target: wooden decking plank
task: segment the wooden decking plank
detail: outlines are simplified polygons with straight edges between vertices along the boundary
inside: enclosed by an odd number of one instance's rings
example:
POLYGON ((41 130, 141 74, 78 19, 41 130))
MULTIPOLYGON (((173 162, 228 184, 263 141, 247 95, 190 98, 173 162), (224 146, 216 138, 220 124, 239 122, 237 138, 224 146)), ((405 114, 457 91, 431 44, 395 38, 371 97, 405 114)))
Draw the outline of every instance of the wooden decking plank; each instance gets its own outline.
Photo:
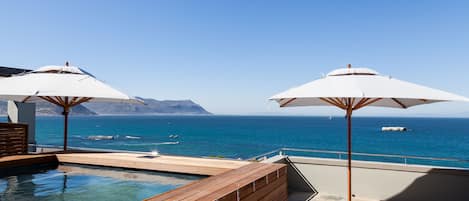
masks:
POLYGON ((20 167, 26 167, 34 165, 39 164, 58 163, 57 159, 54 155, 48 154, 44 154, 46 155, 17 155, 0 157, 0 169, 10 169, 20 167))
POLYGON ((243 201, 258 201, 268 196, 269 194, 270 193, 277 189, 281 190, 281 185, 286 184, 286 180, 287 178, 286 176, 282 176, 282 177, 278 179, 274 182, 270 183, 269 185, 262 188, 255 192, 257 193, 253 194, 252 194, 243 199, 243 201))
MULTIPOLYGON (((223 168, 229 168, 231 169, 240 167, 242 165, 250 163, 244 161, 224 160, 215 159, 195 158, 191 157, 169 156, 159 156, 159 157, 152 158, 160 163, 168 163, 182 165, 191 165, 195 164, 199 165, 202 163, 206 166, 213 166, 223 168)), ((151 161, 148 155, 140 154, 115 153, 114 153, 101 153, 97 154, 75 154, 72 156, 76 157, 99 158, 125 159, 128 159, 132 161, 151 161)))
POLYGON ((152 158, 151 156, 143 154, 123 153, 74 153, 70 154, 56 154, 60 162, 69 163, 75 163, 93 165, 99 165, 115 167, 131 168, 149 170, 169 172, 205 175, 216 175, 248 164, 251 162, 230 160, 210 159, 189 157, 169 156, 164 156, 164 155, 152 158))
POLYGON ((269 189, 278 195, 282 194, 285 189, 280 189, 281 182, 286 183, 286 175, 282 174, 280 178, 277 178, 277 170, 285 171, 285 165, 280 164, 252 163, 236 169, 195 182, 177 189, 146 199, 149 201, 161 201, 165 200, 170 201, 211 201, 219 199, 221 201, 236 200, 238 195, 237 190, 240 189, 240 196, 247 198, 256 198, 260 199, 270 194, 269 189), (266 183, 268 177, 270 177, 272 181, 270 183, 258 186, 256 184, 256 190, 253 195, 252 182, 257 181, 263 178, 266 183), (273 177, 275 174, 275 180, 273 177))
POLYGON ((95 159, 87 158, 82 158, 66 159, 59 157, 59 162, 74 163, 96 165, 108 166, 115 167, 132 168, 139 169, 152 170, 168 172, 172 172, 192 174, 207 175, 212 175, 229 170, 230 169, 224 168, 220 168, 207 166, 187 165, 183 165, 167 163, 159 163, 148 161, 136 161, 125 159, 99 158, 95 159))
POLYGON ((262 164, 256 163, 252 163, 254 164, 247 165, 237 169, 230 171, 220 175, 212 176, 214 179, 209 182, 200 182, 201 185, 191 190, 197 192, 192 194, 192 191, 190 196, 188 196, 184 193, 182 193, 175 195, 174 200, 198 200, 206 197, 218 189, 226 186, 226 183, 233 183, 237 181, 242 176, 251 174, 259 169, 264 168, 262 164))
POLYGON ((205 188, 210 185, 214 183, 211 183, 217 180, 220 180, 220 178, 230 177, 234 175, 238 175, 244 173, 246 169, 253 169, 259 167, 263 166, 262 165, 257 163, 253 163, 242 167, 242 168, 237 169, 223 173, 222 174, 206 178, 189 184, 184 186, 151 198, 146 199, 148 200, 155 201, 172 200, 176 200, 178 196, 187 197, 187 195, 187 194, 192 195, 199 192, 200 191, 196 191, 197 189, 201 189, 205 188))
POLYGON ((231 182, 223 188, 219 189, 216 191, 211 192, 209 196, 205 197, 209 200, 212 199, 216 199, 217 197, 221 197, 228 194, 233 190, 231 189, 237 189, 249 184, 256 180, 260 178, 266 177, 269 173, 276 172, 276 170, 281 168, 285 166, 284 165, 276 164, 265 164, 262 169, 257 169, 259 170, 254 171, 253 170, 251 174, 244 175, 241 177, 238 176, 238 180, 235 182, 231 182))
MULTIPOLYGON (((285 182, 280 185, 281 186, 276 186, 271 192, 267 192, 269 193, 264 197, 262 199, 256 200, 259 201, 269 201, 277 199, 281 200, 285 200, 284 201, 288 199, 288 196, 287 183, 285 182)), ((246 201, 248 201, 247 198, 246 201)))
POLYGON ((253 168, 247 166, 239 168, 243 170, 243 172, 233 174, 229 176, 223 175, 217 176, 218 178, 216 182, 208 183, 207 188, 203 188, 196 197, 194 196, 190 197, 190 200, 196 200, 200 201, 205 200, 212 200, 221 197, 230 193, 235 188, 241 187, 243 186, 237 185, 241 178, 248 177, 254 174, 256 174, 260 171, 267 168, 263 165, 253 168), (229 185, 234 185, 234 188, 233 188, 229 185), (230 192, 229 188, 232 188, 230 192), (216 193, 222 191, 222 193, 216 193))

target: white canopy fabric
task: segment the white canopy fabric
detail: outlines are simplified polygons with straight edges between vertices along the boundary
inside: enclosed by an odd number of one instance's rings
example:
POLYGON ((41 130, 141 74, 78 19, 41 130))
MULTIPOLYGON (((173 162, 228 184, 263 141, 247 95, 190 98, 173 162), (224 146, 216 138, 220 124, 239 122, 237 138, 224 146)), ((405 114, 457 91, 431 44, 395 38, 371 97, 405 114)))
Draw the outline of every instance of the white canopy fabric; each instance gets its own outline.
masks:
POLYGON ((47 66, 32 72, 16 76, 0 79, 0 99, 33 102, 41 99, 38 97, 56 97, 54 96, 65 97, 90 98, 87 102, 124 102, 135 103, 142 102, 135 98, 127 95, 98 80, 88 73, 78 68, 70 66, 47 66))
POLYGON ((368 98, 373 100, 379 99, 367 105, 372 106, 399 108, 406 108, 418 105, 446 101, 469 101, 465 97, 415 84, 403 81, 387 76, 383 76, 370 69, 362 68, 346 68, 333 71, 325 77, 288 90, 269 98, 278 102, 281 107, 308 106, 330 106, 331 103, 324 100, 350 98, 355 98, 355 104, 364 98, 368 98))

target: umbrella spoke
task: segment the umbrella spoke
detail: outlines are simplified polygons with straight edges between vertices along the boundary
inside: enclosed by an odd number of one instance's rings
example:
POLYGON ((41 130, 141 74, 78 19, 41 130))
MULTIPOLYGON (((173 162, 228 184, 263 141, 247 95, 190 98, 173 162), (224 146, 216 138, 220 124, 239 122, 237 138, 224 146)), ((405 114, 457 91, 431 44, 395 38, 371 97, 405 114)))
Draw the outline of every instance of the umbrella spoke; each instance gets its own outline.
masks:
POLYGON ((70 101, 70 105, 73 105, 74 103, 78 98, 79 97, 73 97, 70 101))
POLYGON ((357 110, 362 105, 369 100, 371 99, 369 98, 362 98, 353 108, 353 110, 357 110))
POLYGON ((321 100, 327 103, 337 107, 341 108, 343 107, 338 104, 332 101, 327 98, 318 98, 321 100))
POLYGON ((28 96, 21 101, 24 103, 29 100, 32 96, 28 96))
POLYGON ((60 103, 63 105, 67 105, 67 103, 62 99, 63 98, 59 96, 55 96, 55 99, 60 103))
POLYGON ((358 107, 354 108, 354 110, 357 110, 363 107, 367 106, 376 102, 382 100, 382 98, 374 98, 376 99, 371 99, 364 103, 358 107))
POLYGON ((349 104, 353 109, 353 106, 355 102, 356 99, 354 98, 352 98, 351 103, 349 104))
POLYGON ((76 102, 70 102, 70 107, 72 107, 88 101, 92 99, 93 98, 87 97, 83 97, 81 98, 76 100, 76 102))
POLYGON ((321 100, 327 103, 340 108, 345 110, 346 108, 347 107, 340 102, 337 102, 337 101, 331 98, 318 98, 321 100))
POLYGON ((391 99, 403 108, 405 109, 408 107, 405 105, 397 99, 395 98, 393 98, 391 99))
POLYGON ((40 96, 38 97, 44 100, 59 106, 63 106, 62 104, 52 98, 48 96, 40 96))
POLYGON ((291 98, 293 99, 290 99, 286 102, 280 105, 280 107, 284 107, 288 104, 297 99, 295 98, 291 98))
POLYGON ((346 107, 346 103, 342 97, 342 99, 340 98, 335 98, 336 102, 339 103, 339 104, 344 106, 345 107, 346 107))

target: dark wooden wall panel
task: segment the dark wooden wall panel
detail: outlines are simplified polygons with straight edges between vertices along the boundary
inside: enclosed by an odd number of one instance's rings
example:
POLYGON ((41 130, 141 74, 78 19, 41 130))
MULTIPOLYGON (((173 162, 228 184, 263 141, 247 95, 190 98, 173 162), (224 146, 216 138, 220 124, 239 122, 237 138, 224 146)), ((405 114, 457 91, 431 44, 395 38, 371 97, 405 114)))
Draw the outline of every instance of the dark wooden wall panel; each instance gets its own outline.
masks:
POLYGON ((24 154, 27 154, 28 150, 28 125, 22 124, 0 123, 0 157, 5 156, 24 154))

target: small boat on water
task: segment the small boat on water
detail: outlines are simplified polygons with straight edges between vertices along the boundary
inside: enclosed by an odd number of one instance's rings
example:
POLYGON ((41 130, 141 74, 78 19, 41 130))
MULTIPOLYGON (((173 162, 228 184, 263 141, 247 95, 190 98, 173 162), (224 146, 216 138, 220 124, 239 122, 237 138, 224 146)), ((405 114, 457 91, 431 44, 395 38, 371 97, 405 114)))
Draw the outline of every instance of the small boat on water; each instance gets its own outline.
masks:
POLYGON ((173 139, 180 137, 177 135, 170 135, 167 137, 171 138, 175 138, 173 139))
POLYGON ((383 127, 382 126, 381 131, 386 132, 404 132, 408 130, 406 127, 383 127))
POLYGON ((125 136, 126 139, 141 139, 141 137, 135 136, 125 136))
POLYGON ((96 135, 92 136, 88 136, 87 139, 90 140, 113 140, 117 137, 114 136, 100 135, 96 135))

